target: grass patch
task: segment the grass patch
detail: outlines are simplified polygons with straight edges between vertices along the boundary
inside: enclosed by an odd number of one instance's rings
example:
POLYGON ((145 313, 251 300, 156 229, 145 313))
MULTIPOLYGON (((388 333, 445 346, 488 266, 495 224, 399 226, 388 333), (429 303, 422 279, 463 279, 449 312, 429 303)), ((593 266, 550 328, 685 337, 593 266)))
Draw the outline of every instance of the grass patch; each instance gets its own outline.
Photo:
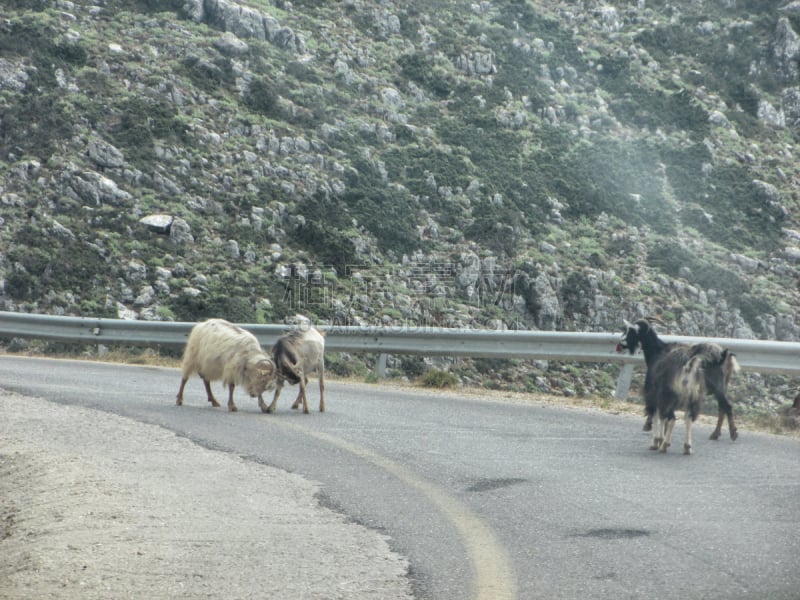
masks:
POLYGON ((458 377, 450 372, 434 369, 425 373, 421 380, 423 386, 437 388, 441 389, 454 387, 458 385, 459 381, 458 377))

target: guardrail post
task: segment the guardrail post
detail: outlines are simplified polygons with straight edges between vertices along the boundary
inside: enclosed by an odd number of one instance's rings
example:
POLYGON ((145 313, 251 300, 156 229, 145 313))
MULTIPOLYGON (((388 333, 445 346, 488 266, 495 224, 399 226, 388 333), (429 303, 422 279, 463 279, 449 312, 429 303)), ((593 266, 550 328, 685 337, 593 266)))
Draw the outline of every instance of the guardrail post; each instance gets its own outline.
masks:
POLYGON ((620 372, 614 397, 619 400, 626 400, 630 387, 632 379, 634 367, 633 363, 625 363, 620 372))
POLYGON ((381 353, 379 356, 377 367, 377 376, 382 379, 386 378, 387 360, 387 354, 381 353))

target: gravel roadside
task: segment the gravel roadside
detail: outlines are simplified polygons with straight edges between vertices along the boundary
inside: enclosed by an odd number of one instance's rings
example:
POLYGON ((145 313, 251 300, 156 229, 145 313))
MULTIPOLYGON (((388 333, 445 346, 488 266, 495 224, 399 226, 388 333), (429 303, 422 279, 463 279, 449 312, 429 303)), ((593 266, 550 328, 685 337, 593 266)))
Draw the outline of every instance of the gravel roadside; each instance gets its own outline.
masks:
POLYGON ((407 560, 390 550, 387 538, 319 505, 314 496, 318 486, 295 475, 202 447, 162 429, 103 412, 0 392, 0 598, 10 600, 35 598, 76 599, 146 598, 373 599, 412 599, 407 560))

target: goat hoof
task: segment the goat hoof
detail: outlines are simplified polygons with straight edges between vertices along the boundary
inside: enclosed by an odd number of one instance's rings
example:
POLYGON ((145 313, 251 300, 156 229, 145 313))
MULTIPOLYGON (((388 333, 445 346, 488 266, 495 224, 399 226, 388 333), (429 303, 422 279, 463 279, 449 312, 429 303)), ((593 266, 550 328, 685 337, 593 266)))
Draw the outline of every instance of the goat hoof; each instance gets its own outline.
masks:
POLYGON ((716 431, 713 431, 709 438, 711 440, 718 440, 720 436, 720 432, 716 431))
POLYGON ((684 444, 684 452, 683 450, 684 455, 691 455, 692 453, 692 446, 688 444, 684 444))
POLYGON ((234 405, 229 405, 228 408, 229 412, 237 412, 238 408, 234 405))
POLYGON ((176 405, 178 406, 182 406, 183 404, 182 398, 177 398, 176 401, 176 405))
POLYGON ((217 401, 213 400, 209 400, 210 404, 211 402, 212 407, 219 408, 220 406, 220 405, 217 401))
POLYGON ((731 440, 734 441, 738 438, 738 432, 735 430, 734 430, 730 432, 730 434, 731 440))
POLYGON ((659 453, 666 453, 668 448, 670 444, 662 443, 659 448, 659 453))
POLYGON ((659 445, 655 444, 653 444, 649 446, 649 449, 654 451, 659 449, 659 445))
POLYGON ((642 431, 648 432, 652 430, 652 423, 645 423, 643 427, 642 431))

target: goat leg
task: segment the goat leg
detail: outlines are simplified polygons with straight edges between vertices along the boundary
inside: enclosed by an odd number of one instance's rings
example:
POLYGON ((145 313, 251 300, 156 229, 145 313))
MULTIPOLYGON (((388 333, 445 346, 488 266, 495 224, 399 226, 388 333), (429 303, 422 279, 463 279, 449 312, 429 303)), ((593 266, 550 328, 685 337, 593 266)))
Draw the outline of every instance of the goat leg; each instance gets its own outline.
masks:
POLYGON ((302 386, 300 386, 297 397, 291 407, 292 410, 297 410, 300 405, 302 398, 303 393, 302 390, 302 386))
POLYGON ((204 385, 207 393, 208 402, 209 401, 213 407, 220 407, 220 405, 215 398, 211 390, 210 382, 207 379, 203 378, 204 385))
POLYGON ((321 365, 319 369, 319 380, 320 400, 319 411, 324 413, 325 409, 325 405, 324 392, 325 388, 324 383, 324 365, 321 365))
POLYGON ((284 380, 279 377, 276 384, 276 388, 274 394, 273 399, 271 403, 265 412, 270 413, 274 413, 275 411, 277 400, 281 392, 282 388, 284 384, 284 380))
POLYGON ((717 426, 710 436, 710 440, 718 440, 721 435, 721 428, 725 418, 727 415, 729 426, 729 432, 731 440, 734 441, 738 438, 738 431, 734 423, 732 407, 726 397, 718 397, 718 402, 719 410, 717 426))
POLYGON ((646 432, 651 431, 652 429, 653 419, 652 415, 648 414, 642 430, 646 432))
POLYGON ((731 440, 734 441, 738 438, 738 431, 734 423, 733 413, 732 409, 729 405, 727 408, 727 414, 729 425, 729 432, 731 440))
POLYGON ((684 455, 692 455, 692 437, 691 428, 693 419, 690 415, 688 410, 685 419, 685 432, 684 455))
POLYGON ((721 428, 725 418, 725 413, 724 409, 720 407, 718 415, 718 419, 716 427, 708 439, 712 440, 718 440, 721 434, 721 428))
POLYGON ((301 388, 302 401, 303 407, 303 414, 309 414, 309 409, 308 409, 306 389, 307 377, 303 376, 300 380, 299 384, 301 388))
POLYGON ((666 453, 668 448, 671 444, 671 438, 675 423, 675 419, 673 415, 673 417, 667 420, 664 432, 664 437, 659 447, 659 453, 666 453))
POLYGON ((228 410, 231 412, 236 412, 237 408, 234 402, 233 398, 235 385, 230 383, 229 387, 228 410))
POLYGON ((652 432, 650 450, 658 450, 663 440, 663 434, 664 420, 657 415, 647 415, 651 419, 651 426, 652 432))
POLYGON ((183 394, 185 386, 189 378, 182 378, 178 393, 176 399, 176 405, 182 406, 183 402, 183 394))

